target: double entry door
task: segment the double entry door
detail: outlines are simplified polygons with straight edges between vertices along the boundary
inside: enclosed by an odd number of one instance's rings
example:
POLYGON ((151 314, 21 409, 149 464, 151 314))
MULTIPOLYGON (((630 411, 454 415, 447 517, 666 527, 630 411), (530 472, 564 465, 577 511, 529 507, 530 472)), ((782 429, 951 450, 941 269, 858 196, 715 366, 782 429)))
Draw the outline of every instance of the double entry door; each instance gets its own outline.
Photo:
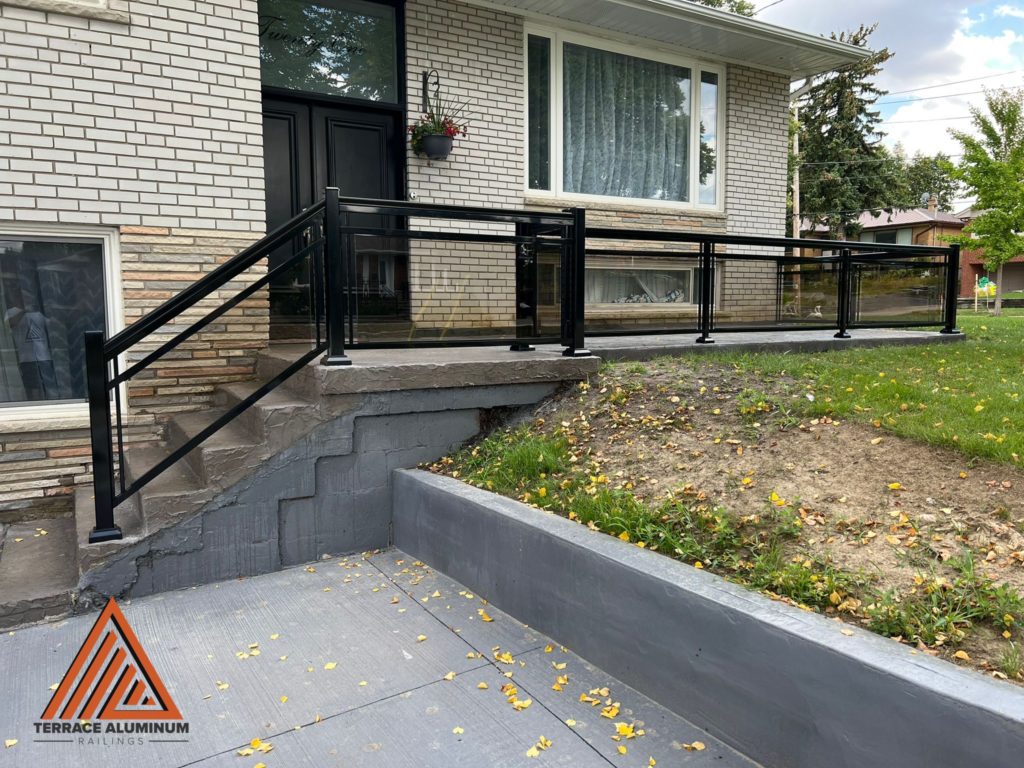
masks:
MULTIPOLYGON (((395 200, 401 195, 404 140, 399 116, 391 112, 286 99, 264 99, 263 115, 267 224, 270 232, 322 197, 327 186, 338 186, 341 196, 395 200)), ((350 310, 357 319, 362 335, 377 335, 378 327, 386 328, 409 318, 407 244, 400 238, 360 236, 354 238, 354 255, 349 265, 350 310)), ((270 284, 271 338, 286 340, 307 337, 315 309, 312 300, 310 263, 301 262, 274 279, 270 284)), ((398 218, 353 213, 349 218, 349 225, 376 228, 401 228, 398 218)), ((293 243, 270 257, 270 270, 296 251, 293 243)))

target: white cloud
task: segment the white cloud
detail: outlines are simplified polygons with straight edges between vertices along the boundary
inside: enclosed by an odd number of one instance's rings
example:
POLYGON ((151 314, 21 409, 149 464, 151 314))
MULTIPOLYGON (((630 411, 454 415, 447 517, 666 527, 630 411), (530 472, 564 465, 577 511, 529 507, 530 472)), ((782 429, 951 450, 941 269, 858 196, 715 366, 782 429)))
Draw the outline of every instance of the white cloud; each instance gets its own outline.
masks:
MULTIPOLYGON (((890 146, 900 142, 910 154, 916 151, 931 153, 939 151, 955 154, 960 146, 948 133, 949 128, 970 131, 972 125, 969 119, 955 119, 969 114, 971 106, 984 106, 984 88, 1024 84, 1024 73, 1020 72, 1024 63, 1020 51, 1024 44, 1024 34, 1008 29, 992 35, 974 32, 970 23, 962 23, 944 49, 927 53, 924 58, 956 57, 961 63, 955 76, 938 80, 949 82, 981 77, 986 79, 919 92, 918 96, 930 98, 898 105, 890 114, 886 109, 883 127, 887 134, 885 141, 890 146), (941 94, 967 94, 945 97, 941 94), (1009 76, 1001 73, 1017 71, 1009 76)), ((912 97, 914 93, 901 96, 883 97, 882 102, 912 97)))
POLYGON ((878 78, 878 85, 894 94, 880 98, 880 102, 926 97, 914 102, 881 105, 886 144, 901 143, 910 155, 917 151, 931 154, 940 150, 954 155, 960 147, 947 133, 951 127, 969 131, 972 121, 947 119, 969 114, 971 105, 984 105, 983 89, 1024 84, 1024 7, 1019 2, 996 5, 995 0, 930 0, 925 11, 921 3, 884 0, 860 0, 856 3, 836 3, 817 0, 788 0, 758 15, 759 19, 819 34, 878 21, 878 28, 868 43, 875 49, 886 47, 894 53, 878 78), (965 80, 972 81, 914 92, 922 87, 965 80))
POLYGON ((996 8, 994 12, 994 16, 1005 17, 1015 17, 1024 19, 1024 7, 1020 7, 1007 5, 1003 5, 996 8))

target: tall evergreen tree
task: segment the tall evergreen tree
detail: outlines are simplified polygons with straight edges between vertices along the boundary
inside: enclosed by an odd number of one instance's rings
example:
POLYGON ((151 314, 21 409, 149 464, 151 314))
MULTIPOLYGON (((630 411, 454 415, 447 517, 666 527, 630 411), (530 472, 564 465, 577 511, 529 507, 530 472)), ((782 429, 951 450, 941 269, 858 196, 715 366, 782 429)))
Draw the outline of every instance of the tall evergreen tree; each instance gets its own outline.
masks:
POLYGON ((950 134, 963 146, 963 157, 954 175, 978 197, 975 207, 983 212, 965 227, 962 235, 950 240, 968 248, 982 248, 985 269, 997 272, 994 314, 1001 314, 1003 283, 1003 265, 1015 257, 1024 255, 1024 89, 986 92, 985 98, 988 115, 975 106, 971 110, 976 135, 952 129, 950 134))
MULTIPOLYGON (((858 62, 812 78, 809 90, 800 105, 801 210, 805 218, 828 227, 831 237, 842 238, 856 234, 859 212, 866 210, 890 210, 900 202, 897 160, 880 144, 883 134, 878 128, 879 112, 873 108, 877 98, 887 92, 876 87, 873 81, 892 54, 888 49, 880 49, 858 62)), ((862 26, 854 31, 831 35, 834 40, 865 48, 869 37, 878 25, 862 26)))
POLYGON ((697 3, 703 5, 714 8, 721 9, 744 16, 753 16, 755 9, 755 5, 747 0, 696 0, 697 3))

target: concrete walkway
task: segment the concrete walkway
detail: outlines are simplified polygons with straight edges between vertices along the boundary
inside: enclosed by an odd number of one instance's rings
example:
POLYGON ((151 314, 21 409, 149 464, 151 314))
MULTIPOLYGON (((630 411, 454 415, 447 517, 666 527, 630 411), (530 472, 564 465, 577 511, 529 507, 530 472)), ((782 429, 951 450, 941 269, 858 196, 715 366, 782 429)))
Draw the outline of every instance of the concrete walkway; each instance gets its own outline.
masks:
POLYGON ((652 766, 714 766, 728 768, 754 765, 720 742, 467 591, 462 586, 393 549, 368 557, 337 558, 272 574, 142 598, 121 608, 190 728, 186 741, 153 741, 132 745, 78 743, 88 737, 44 737, 33 728, 96 618, 95 613, 0 635, 0 670, 6 685, 0 701, 0 741, 19 740, 0 752, 0 765, 10 768, 216 766, 380 766, 390 768, 521 766, 652 766), (632 726, 644 734, 615 742, 616 722, 632 726), (239 755, 255 737, 273 745, 271 751, 239 755), (500 689, 511 682, 516 688, 515 700, 532 703, 517 710, 500 689), (551 743, 534 758, 526 754, 543 737, 551 743), (607 687, 593 696, 600 704, 581 703, 580 696, 607 687), (601 715, 609 699, 619 707, 610 718, 601 715), (561 674, 569 677, 559 691, 552 688, 561 674), (70 743, 36 741, 45 738, 73 738, 70 743), (508 652, 511 664, 494 658, 508 652), (697 741, 707 748, 686 750, 697 741))

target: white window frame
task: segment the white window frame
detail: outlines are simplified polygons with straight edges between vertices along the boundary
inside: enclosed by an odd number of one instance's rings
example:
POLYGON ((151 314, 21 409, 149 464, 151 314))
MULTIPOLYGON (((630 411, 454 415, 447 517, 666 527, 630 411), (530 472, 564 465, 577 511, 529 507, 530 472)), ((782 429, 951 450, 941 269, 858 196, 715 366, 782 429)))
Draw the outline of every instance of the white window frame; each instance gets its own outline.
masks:
MULTIPOLYGON (((93 241, 101 243, 104 275, 104 295, 108 337, 123 329, 124 323, 122 292, 120 243, 118 230, 107 227, 80 225, 46 224, 0 224, 0 239, 22 239, 55 242, 78 241, 93 241)), ((88 401, 49 404, 45 402, 21 405, 0 405, 0 425, 18 421, 47 421, 61 419, 84 419, 83 427, 87 425, 88 413, 88 401)), ((119 385, 122 404, 127 404, 127 386, 123 383, 119 385)), ((118 358, 119 370, 124 370, 125 357, 121 354, 118 358)))
POLYGON ((674 210, 724 212, 726 165, 726 69, 723 64, 673 55, 659 50, 550 27, 526 23, 524 27, 523 44, 524 97, 523 104, 524 126, 524 165, 523 186, 527 196, 560 201, 664 208, 674 210), (690 164, 688 201, 679 201, 563 192, 563 173, 563 49, 566 42, 605 51, 688 68, 690 72, 691 119, 696 125, 691 125, 689 160, 690 164), (550 118, 549 163, 551 186, 549 190, 532 189, 529 185, 528 45, 530 35, 546 38, 550 41, 550 118), (716 74, 718 78, 716 141, 717 145, 716 200, 714 204, 699 204, 700 96, 701 71, 716 74))

